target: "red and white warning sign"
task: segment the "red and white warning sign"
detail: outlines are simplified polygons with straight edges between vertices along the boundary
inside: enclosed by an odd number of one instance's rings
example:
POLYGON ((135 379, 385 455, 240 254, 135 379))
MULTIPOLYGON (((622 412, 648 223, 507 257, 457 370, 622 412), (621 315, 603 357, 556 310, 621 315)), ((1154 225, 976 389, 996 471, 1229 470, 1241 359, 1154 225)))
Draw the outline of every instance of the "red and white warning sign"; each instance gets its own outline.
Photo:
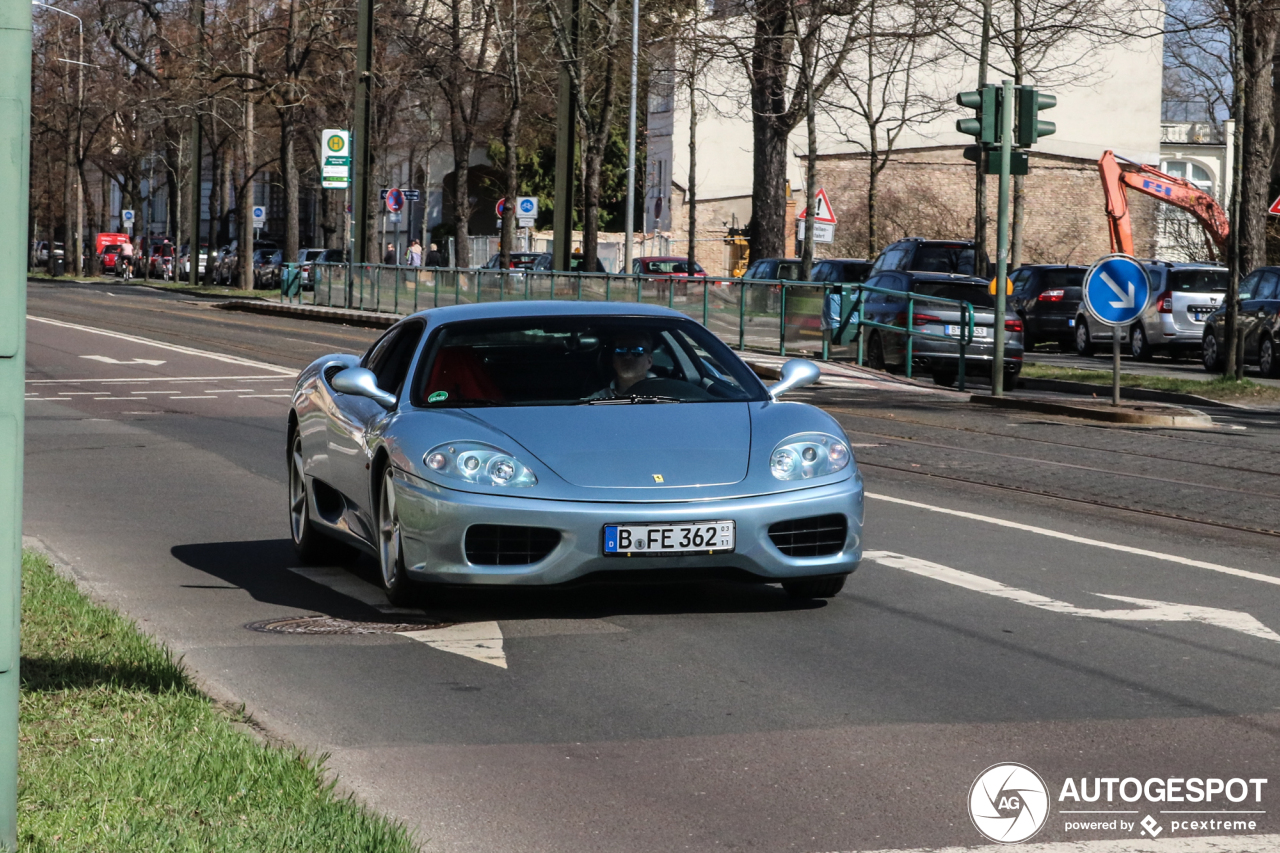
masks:
POLYGON ((1272 215, 1280 215, 1280 197, 1278 197, 1272 204, 1267 212, 1272 215))
MULTIPOLYGON (((825 189, 819 188, 815 194, 815 202, 816 214, 813 219, 815 223, 835 225, 837 221, 825 189)), ((796 218, 803 220, 809 219, 807 206, 796 218)))

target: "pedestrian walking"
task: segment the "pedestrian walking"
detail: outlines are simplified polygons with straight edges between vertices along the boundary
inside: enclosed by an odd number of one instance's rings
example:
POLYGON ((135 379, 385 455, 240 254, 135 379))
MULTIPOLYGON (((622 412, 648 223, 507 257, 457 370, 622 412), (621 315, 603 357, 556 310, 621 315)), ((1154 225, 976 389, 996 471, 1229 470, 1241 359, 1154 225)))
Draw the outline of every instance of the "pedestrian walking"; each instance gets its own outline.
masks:
POLYGON ((397 254, 393 243, 387 243, 387 244, 382 263, 385 265, 396 265, 398 262, 397 254))
POLYGON ((445 261, 438 250, 437 244, 432 243, 424 261, 425 267, 442 267, 445 261))
POLYGON ((407 262, 410 267, 421 267, 423 259, 421 243, 415 239, 411 243, 407 252, 407 262))

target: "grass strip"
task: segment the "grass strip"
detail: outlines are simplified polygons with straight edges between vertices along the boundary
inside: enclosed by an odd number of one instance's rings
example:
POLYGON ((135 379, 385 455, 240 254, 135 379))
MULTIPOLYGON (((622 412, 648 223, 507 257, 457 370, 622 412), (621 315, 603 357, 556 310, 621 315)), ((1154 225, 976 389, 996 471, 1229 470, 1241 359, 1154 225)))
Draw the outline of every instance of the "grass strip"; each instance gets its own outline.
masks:
POLYGON ((337 794, 323 776, 322 763, 296 749, 266 746, 234 724, 239 721, 199 692, 171 653, 114 611, 93 604, 37 554, 24 551, 18 809, 20 851, 201 851, 398 853, 415 849, 405 828, 337 794))
MULTIPOLYGON (((1247 379, 1238 381, 1217 375, 1206 374, 1206 379, 1201 380, 1131 374, 1122 372, 1119 378, 1122 386, 1189 394, 1226 402, 1270 404, 1280 403, 1280 388, 1260 384, 1247 379)), ((1020 375, 1029 379, 1052 379, 1095 384, 1109 388, 1111 381, 1111 370, 1095 370, 1026 363, 1020 375)))

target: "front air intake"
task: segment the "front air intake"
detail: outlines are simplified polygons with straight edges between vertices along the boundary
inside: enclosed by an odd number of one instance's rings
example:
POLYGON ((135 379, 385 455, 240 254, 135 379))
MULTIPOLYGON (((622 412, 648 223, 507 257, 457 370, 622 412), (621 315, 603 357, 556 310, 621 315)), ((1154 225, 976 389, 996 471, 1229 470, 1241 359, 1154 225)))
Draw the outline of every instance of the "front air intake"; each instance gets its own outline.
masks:
POLYGON ((837 553, 843 548, 847 535, 847 518, 840 513, 774 523, 769 529, 769 536, 775 546, 785 555, 791 557, 812 557, 825 556, 837 553))
POLYGON ((481 524, 472 526, 467 530, 464 546, 466 558, 472 565, 491 566, 528 565, 545 558, 560 542, 560 532, 549 528, 503 525, 481 524))

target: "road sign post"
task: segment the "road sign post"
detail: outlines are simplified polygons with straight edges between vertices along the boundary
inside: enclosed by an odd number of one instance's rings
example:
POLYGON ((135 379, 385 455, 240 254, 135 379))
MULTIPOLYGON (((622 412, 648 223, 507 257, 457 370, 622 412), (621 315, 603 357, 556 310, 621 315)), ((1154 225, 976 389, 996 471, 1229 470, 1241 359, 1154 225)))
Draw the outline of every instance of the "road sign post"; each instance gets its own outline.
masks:
POLYGON ((350 181, 351 160, 350 135, 348 131, 340 129, 326 129, 321 131, 320 137, 322 158, 322 189, 346 189, 350 181))
POLYGON ((1089 316, 1099 323, 1112 327, 1112 350, 1113 362, 1112 405, 1120 405, 1119 378, 1120 340, 1121 330, 1136 320, 1146 307, 1151 292, 1150 283, 1145 270, 1136 260, 1125 254, 1112 254, 1104 257, 1095 263, 1085 275, 1083 287, 1083 303, 1089 316))
MULTIPOLYGON (((1013 82, 1005 79, 1002 83, 1002 107, 999 112, 1000 125, 999 140, 1000 165, 998 187, 997 245, 997 260, 996 281, 1004 281, 1008 278, 1009 221, 1008 196, 1013 130, 1013 110, 1004 108, 1012 102, 1013 82)), ((994 345, 992 371, 992 393, 996 398, 1004 395, 1004 372, 1006 293, 1004 288, 997 287, 995 296, 994 345)))
MULTIPOLYGON (((9 851, 17 849, 16 800, 18 755, 19 659, 24 420, 26 278, 24 240, 12 236, 0 245, 0 848, 9 851)), ((0 15, 0 84, 7 87, 0 99, 0 129, 7 154, 0 162, 0 193, 9 200, 11 222, 26 224, 29 210, 30 108, 32 40, 31 4, 22 3, 5 4, 0 15)))

